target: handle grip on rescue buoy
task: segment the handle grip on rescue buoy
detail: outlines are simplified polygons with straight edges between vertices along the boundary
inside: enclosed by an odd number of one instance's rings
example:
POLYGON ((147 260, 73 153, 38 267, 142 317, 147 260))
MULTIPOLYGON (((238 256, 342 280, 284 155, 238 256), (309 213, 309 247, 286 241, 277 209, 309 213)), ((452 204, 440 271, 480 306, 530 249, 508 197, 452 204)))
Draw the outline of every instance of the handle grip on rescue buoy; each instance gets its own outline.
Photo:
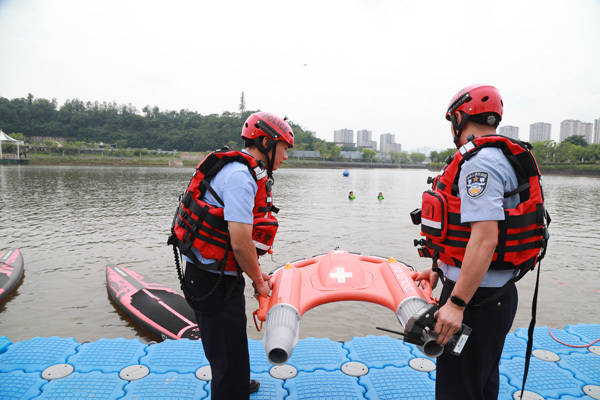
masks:
POLYGON ((439 308, 433 304, 428 304, 418 311, 409 319, 404 328, 404 341, 408 343, 416 344, 424 354, 430 357, 437 357, 446 351, 454 355, 460 355, 469 337, 472 329, 465 324, 462 324, 462 328, 455 334, 451 338, 445 346, 441 346, 437 342, 438 335, 434 331, 436 321, 434 317, 435 313, 439 308))
POLYGON ((269 306, 270 297, 262 295, 257 295, 257 299, 259 303, 259 308, 253 312, 253 317, 256 329, 260 332, 262 329, 263 323, 266 319, 267 314, 269 306), (258 324, 257 317, 260 322, 260 328, 258 324))
MULTIPOLYGON (((421 279, 418 284, 418 287, 420 287, 424 294, 427 298, 433 298, 433 288, 429 280, 425 279, 421 279)), ((415 272, 412 277, 415 281, 419 274, 419 273, 415 272)))

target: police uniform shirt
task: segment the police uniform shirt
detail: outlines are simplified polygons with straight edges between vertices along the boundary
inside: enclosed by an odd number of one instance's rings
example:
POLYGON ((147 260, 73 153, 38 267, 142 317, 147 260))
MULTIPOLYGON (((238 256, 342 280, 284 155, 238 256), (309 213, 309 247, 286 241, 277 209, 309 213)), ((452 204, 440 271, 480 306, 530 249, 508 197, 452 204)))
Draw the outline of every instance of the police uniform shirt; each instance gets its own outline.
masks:
MULTIPOLYGON (((459 194, 461 201, 461 222, 494 221, 504 220, 504 208, 516 208, 519 203, 519 194, 514 195, 508 198, 504 198, 504 193, 514 190, 519 186, 514 170, 500 149, 494 148, 484 148, 471 158, 463 163, 459 177, 459 194)), ((513 271, 504 271, 488 270, 479 287, 502 287, 513 275, 513 271)), ((442 263, 441 269, 446 277, 456 282, 460 273, 460 268, 442 263)))
MULTIPOLYGON (((219 197, 223 200, 224 216, 225 221, 242 223, 252 225, 254 220, 253 212, 255 196, 258 189, 257 184, 246 165, 238 162, 232 162, 225 165, 215 176, 211 181, 210 184, 219 197)), ((205 194, 204 199, 207 203, 220 207, 222 206, 208 190, 205 194)), ((215 263, 216 259, 207 259, 201 256, 197 249, 193 249, 196 256, 203 264, 215 263)), ((230 275, 237 275, 236 271, 226 271, 225 274, 230 275)), ((191 262, 185 255, 184 259, 191 262)), ((217 271, 209 271, 211 272, 220 273, 217 271)))

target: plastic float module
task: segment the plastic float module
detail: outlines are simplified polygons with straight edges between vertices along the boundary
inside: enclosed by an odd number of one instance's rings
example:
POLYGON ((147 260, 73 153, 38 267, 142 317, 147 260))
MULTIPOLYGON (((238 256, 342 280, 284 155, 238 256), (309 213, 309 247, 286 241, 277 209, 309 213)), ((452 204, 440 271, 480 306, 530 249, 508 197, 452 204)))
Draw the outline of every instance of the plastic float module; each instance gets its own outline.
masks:
MULTIPOLYGON (((287 264, 271 274, 272 296, 258 296, 259 307, 254 313, 255 324, 257 319, 265 323, 263 342, 269 360, 275 364, 281 364, 287 361, 298 341, 301 316, 307 311, 322 304, 340 301, 362 301, 375 303, 393 310, 404 331, 404 341, 416 344, 425 355, 435 358, 444 352, 444 348, 436 343, 437 336, 433 331, 435 324, 433 316, 437 308, 437 300, 433 297, 430 283, 424 280, 419 282, 415 281, 419 273, 409 266, 392 258, 367 256, 336 249, 325 254, 287 264)), ((463 324, 463 329, 454 336, 447 347, 456 354, 460 354, 471 330, 463 324)))

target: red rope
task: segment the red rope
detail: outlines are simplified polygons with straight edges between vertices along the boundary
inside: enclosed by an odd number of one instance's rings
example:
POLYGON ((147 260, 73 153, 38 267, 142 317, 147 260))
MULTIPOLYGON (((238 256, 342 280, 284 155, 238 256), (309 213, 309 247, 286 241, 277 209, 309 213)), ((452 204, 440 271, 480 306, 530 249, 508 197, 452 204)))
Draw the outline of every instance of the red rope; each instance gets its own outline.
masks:
POLYGON ((600 339, 595 340, 587 344, 583 345, 573 345, 565 343, 557 339, 553 334, 550 327, 548 327, 549 332, 551 337, 556 341, 559 343, 569 347, 578 348, 583 348, 588 347, 594 344, 595 343, 600 341, 600 339))

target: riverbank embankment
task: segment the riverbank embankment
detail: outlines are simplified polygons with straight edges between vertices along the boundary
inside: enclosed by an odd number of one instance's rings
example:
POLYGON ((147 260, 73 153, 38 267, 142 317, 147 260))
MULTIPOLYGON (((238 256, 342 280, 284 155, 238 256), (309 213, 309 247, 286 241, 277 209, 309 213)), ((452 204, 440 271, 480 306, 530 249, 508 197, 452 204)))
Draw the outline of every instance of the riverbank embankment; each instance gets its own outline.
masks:
MULTIPOLYGON (((541 175, 553 175, 576 176, 600 176, 600 164, 543 164, 539 165, 541 175)), ((431 163, 426 167, 431 171, 440 171, 443 167, 443 163, 431 163)))
MULTIPOLYGON (((185 157, 174 157, 170 155, 145 155, 133 157, 123 157, 104 155, 91 155, 67 156, 41 154, 31 154, 29 158, 29 165, 53 165, 106 166, 173 167, 195 167, 204 157, 207 153, 185 153, 185 157)), ((443 165, 439 163, 421 164, 406 164, 370 161, 338 161, 303 159, 289 159, 281 167, 286 168, 338 168, 342 169, 365 168, 369 169, 378 168, 386 168, 428 169, 432 171, 440 171, 443 165)), ((553 175, 578 176, 600 176, 600 164, 548 164, 539 166, 542 174, 553 175)))
MULTIPOLYGON (((151 166, 194 167, 204 158, 207 153, 184 153, 184 156, 179 157, 175 157, 168 155, 161 156, 155 155, 144 155, 133 157, 128 157, 90 154, 74 156, 72 155, 60 156, 62 155, 32 154, 30 157, 30 165, 48 165, 113 166, 151 166)), ((346 169, 351 168, 419 168, 423 169, 427 168, 426 164, 403 164, 386 162, 364 161, 337 161, 289 158, 281 167, 288 168, 342 168, 346 169)))

